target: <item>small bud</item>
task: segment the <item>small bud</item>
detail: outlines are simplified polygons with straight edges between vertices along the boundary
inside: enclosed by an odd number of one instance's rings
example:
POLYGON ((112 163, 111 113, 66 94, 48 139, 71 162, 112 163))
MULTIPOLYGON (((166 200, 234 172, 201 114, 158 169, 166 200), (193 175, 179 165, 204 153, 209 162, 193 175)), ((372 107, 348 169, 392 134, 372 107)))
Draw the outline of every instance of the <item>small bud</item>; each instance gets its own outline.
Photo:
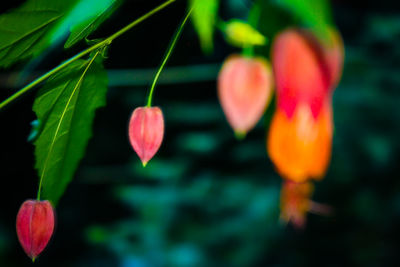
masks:
POLYGON ((230 44, 241 48, 243 47, 255 45, 266 45, 267 41, 266 37, 259 32, 246 22, 234 19, 226 23, 225 32, 227 40, 230 44))
POLYGON ((135 109, 131 117, 129 125, 129 136, 131 144, 133 148, 141 160, 144 166, 146 166, 147 162, 155 155, 159 148, 162 142, 164 133, 164 120, 162 112, 160 108, 156 107, 140 107, 135 109))
POLYGON ((55 217, 53 208, 49 201, 26 200, 22 205, 17 216, 16 228, 19 241, 25 252, 33 261, 44 249, 47 245, 54 231, 55 217))
POLYGON ((256 125, 262 116, 270 100, 272 88, 272 76, 270 67, 266 60, 261 58, 247 58, 235 55, 228 58, 223 65, 218 78, 218 94, 221 105, 229 123, 238 136, 243 136, 256 125))

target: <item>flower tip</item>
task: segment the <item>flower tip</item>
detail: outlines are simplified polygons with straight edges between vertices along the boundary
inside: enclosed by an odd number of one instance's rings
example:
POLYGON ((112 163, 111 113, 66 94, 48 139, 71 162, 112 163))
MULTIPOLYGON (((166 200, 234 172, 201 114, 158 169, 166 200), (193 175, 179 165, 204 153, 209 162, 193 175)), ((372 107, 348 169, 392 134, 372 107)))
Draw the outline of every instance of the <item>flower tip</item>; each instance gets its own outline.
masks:
POLYGON ((289 218, 283 217, 281 214, 280 219, 280 223, 285 227, 286 227, 290 224, 295 230, 301 231, 305 229, 306 220, 304 218, 295 220, 293 218, 289 218))
POLYGON ((247 132, 245 131, 239 131, 235 130, 234 132, 236 139, 238 139, 240 141, 244 139, 245 139, 245 138, 247 134, 247 132))
POLYGON ((149 161, 143 161, 142 164, 143 168, 145 168, 147 166, 148 162, 149 161))

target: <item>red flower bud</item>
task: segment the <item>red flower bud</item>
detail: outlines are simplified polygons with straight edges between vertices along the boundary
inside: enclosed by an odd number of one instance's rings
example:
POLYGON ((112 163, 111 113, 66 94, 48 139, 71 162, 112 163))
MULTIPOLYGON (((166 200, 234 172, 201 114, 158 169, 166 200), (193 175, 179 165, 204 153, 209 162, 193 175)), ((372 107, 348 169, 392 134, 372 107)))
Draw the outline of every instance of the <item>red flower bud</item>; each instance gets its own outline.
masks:
POLYGON ((47 245, 54 231, 55 217, 53 208, 49 201, 26 200, 22 205, 18 213, 16 225, 17 233, 20 243, 27 255, 34 261, 37 256, 42 252, 47 245))
POLYGON ((273 81, 270 67, 266 60, 261 58, 247 58, 236 55, 233 55, 227 59, 223 65, 218 78, 218 94, 220 102, 228 122, 237 134, 242 135, 252 129, 262 116, 269 102, 271 94, 273 81))
POLYGON ((140 107, 135 109, 131 117, 129 125, 129 136, 131 144, 133 148, 141 160, 144 166, 146 166, 147 162, 153 157, 158 150, 162 142, 164 133, 164 120, 162 112, 160 108, 156 107, 140 107))

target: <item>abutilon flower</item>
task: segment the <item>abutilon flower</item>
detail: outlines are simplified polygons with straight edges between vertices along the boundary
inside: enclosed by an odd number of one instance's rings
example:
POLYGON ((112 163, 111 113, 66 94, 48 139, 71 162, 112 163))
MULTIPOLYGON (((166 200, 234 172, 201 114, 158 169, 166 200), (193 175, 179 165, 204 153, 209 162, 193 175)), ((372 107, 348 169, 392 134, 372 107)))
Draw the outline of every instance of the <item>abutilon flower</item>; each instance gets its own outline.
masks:
POLYGON ((129 125, 129 136, 130 142, 133 148, 141 160, 144 167, 148 162, 156 153, 159 149, 161 145, 163 139, 164 131, 164 120, 162 112, 159 107, 140 107, 135 109, 131 117, 129 125))
POLYGON ((285 178, 297 182, 304 182, 311 178, 318 179, 322 178, 325 173, 330 161, 333 126, 331 99, 332 92, 340 79, 343 59, 343 46, 339 34, 332 29, 327 40, 319 41, 309 32, 293 29, 288 29, 277 36, 272 47, 272 59, 277 91, 277 109, 272 119, 267 142, 267 149, 271 159, 278 171, 285 178))
POLYGON ((270 100, 273 80, 271 70, 267 61, 262 58, 248 58, 237 55, 233 55, 228 58, 223 65, 218 78, 218 95, 222 108, 229 123, 234 130, 239 136, 245 134, 255 126, 262 116, 270 100))
POLYGON ((21 206, 17 216, 16 227, 18 238, 21 245, 28 256, 34 261, 44 249, 47 245, 53 233, 55 224, 55 219, 54 210, 49 201, 26 200, 21 206))

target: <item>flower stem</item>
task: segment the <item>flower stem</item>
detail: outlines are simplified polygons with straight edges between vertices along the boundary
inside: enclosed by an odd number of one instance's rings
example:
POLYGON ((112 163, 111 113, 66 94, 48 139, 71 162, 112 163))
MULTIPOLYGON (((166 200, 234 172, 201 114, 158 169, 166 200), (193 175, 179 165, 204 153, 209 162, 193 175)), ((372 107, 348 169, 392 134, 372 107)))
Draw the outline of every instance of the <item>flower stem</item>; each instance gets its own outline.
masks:
POLYGON ((132 28, 163 9, 177 0, 169 0, 137 19, 107 38, 100 42, 96 44, 77 54, 71 58, 54 68, 35 80, 24 87, 17 92, 0 103, 0 109, 1 111, 4 107, 18 98, 22 95, 29 91, 37 85, 44 81, 55 73, 59 71, 73 62, 78 59, 88 54, 97 49, 111 44, 112 41, 132 28))
MULTIPOLYGON (((253 28, 257 29, 258 23, 260 18, 260 14, 261 12, 260 7, 256 4, 254 4, 252 8, 248 17, 248 22, 253 28)), ((254 57, 254 46, 252 45, 247 45, 243 48, 242 55, 246 57, 254 57)))
POLYGON ((154 90, 156 84, 162 71, 170 56, 184 27, 186 23, 186 22, 190 16, 190 15, 193 10, 193 6, 188 12, 175 34, 171 43, 168 49, 163 61, 156 74, 152 84, 151 87, 147 102, 147 107, 151 107, 154 90))

